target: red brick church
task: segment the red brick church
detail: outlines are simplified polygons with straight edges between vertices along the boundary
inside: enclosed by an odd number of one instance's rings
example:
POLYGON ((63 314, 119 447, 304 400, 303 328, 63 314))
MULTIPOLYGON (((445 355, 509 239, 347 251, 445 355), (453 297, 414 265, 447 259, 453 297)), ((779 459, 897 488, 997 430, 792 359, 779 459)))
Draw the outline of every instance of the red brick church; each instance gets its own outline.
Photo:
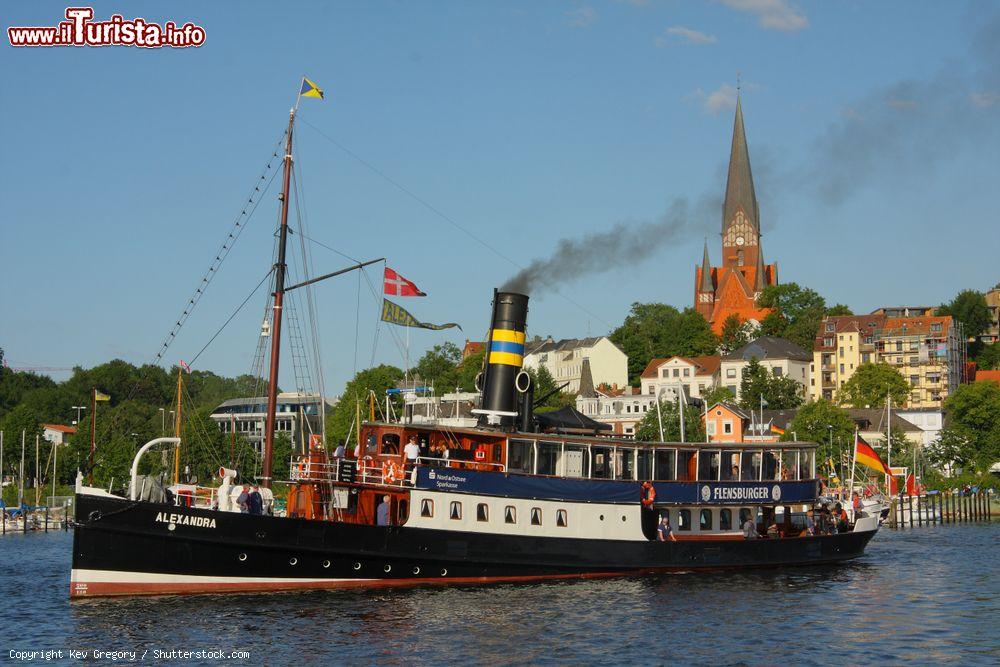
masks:
POLYGON ((759 210, 755 194, 745 133, 741 102, 738 97, 737 101, 722 223, 722 256, 720 266, 711 266, 707 241, 705 245, 702 266, 696 267, 695 284, 695 307, 711 324, 714 331, 719 334, 727 317, 735 313, 743 321, 753 320, 759 323, 770 309, 757 308, 756 298, 766 286, 777 284, 777 264, 765 264, 762 256, 759 210))

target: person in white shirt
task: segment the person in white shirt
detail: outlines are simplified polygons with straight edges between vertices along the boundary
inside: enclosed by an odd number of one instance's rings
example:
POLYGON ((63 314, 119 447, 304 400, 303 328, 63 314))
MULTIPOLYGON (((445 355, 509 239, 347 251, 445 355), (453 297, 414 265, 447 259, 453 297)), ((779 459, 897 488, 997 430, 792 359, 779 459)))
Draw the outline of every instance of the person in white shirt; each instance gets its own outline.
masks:
POLYGON ((411 435, 407 443, 404 448, 404 453, 406 464, 410 466, 415 465, 420 453, 420 449, 416 437, 411 435))

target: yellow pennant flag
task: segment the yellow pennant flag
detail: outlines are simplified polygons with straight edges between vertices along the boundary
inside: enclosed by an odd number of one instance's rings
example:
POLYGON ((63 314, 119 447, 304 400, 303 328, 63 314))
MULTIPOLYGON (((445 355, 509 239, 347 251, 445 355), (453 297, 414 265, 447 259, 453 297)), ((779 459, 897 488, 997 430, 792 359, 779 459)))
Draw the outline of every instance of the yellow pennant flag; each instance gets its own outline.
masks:
POLYGON ((94 398, 95 401, 111 401, 110 396, 99 391, 95 389, 94 398))
POLYGON ((324 93, 315 83, 304 77, 303 76, 302 85, 300 91, 300 96, 305 97, 310 97, 322 99, 324 98, 324 93))

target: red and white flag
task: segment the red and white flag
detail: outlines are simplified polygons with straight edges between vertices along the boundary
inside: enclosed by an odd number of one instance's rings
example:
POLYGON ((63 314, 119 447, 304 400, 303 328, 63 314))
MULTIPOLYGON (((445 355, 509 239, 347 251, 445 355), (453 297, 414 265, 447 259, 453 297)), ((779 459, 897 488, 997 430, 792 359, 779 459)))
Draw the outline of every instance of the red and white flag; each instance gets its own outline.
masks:
POLYGON ((188 364, 183 360, 179 360, 179 364, 184 371, 189 374, 193 371, 192 370, 189 364, 188 364))
POLYGON ((426 293, 420 291, 414 283, 401 276, 393 269, 386 267, 384 271, 384 294, 399 297, 422 296, 426 296, 426 293))

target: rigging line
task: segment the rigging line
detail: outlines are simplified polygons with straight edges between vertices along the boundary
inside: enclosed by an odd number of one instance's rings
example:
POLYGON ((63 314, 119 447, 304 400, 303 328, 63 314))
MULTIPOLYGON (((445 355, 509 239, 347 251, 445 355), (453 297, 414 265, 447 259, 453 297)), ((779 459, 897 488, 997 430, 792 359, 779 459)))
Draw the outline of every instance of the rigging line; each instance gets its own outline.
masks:
POLYGON ((267 273, 231 315, 194 357, 189 364, 192 368, 197 360, 201 355, 214 341, 242 309, 271 275, 275 269, 271 268, 267 273))
POLYGON ((354 353, 354 367, 353 371, 355 376, 357 375, 357 364, 359 341, 360 311, 361 281, 360 271, 357 280, 356 303, 355 330, 354 353))
MULTIPOLYGON (((266 178, 266 172, 271 169, 271 162, 278 156, 278 150, 274 149, 261 175, 236 218, 225 241, 223 242, 209 268, 203 276, 194 293, 188 301, 154 358, 153 363, 159 363, 208 288, 213 279, 218 273, 221 266, 247 226, 280 170, 273 170, 270 179, 266 178), (260 183, 266 179, 266 183, 262 191, 260 183)), ((278 147, 285 135, 284 131, 277 143, 278 147)))
MULTIPOLYGON (((354 159, 442 219, 494 254, 519 270, 523 270, 525 267, 503 253, 419 196, 366 160, 327 134, 303 117, 299 116, 299 120, 354 159)), ((613 330, 614 326, 575 300, 563 293, 550 283, 540 280, 551 291, 584 312, 613 330)))

